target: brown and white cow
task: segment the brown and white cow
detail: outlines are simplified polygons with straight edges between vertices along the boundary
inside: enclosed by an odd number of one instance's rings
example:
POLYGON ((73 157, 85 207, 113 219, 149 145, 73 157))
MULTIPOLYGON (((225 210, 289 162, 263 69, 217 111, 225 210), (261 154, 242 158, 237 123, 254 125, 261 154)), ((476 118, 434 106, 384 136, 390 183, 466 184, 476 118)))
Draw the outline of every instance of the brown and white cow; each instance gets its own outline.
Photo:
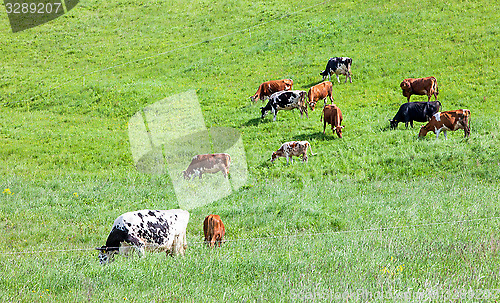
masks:
POLYGON ((203 225, 204 234, 205 238, 205 243, 210 247, 214 247, 217 243, 219 247, 224 243, 225 227, 219 215, 212 214, 207 216, 204 220, 203 225))
POLYGON ((325 135, 326 125, 328 122, 331 126, 332 130, 336 132, 339 138, 342 138, 342 129, 345 127, 341 125, 343 118, 340 108, 338 107, 334 104, 330 105, 325 105, 321 119, 324 119, 324 130, 323 132, 325 135))
POLYGON ((409 103, 411 95, 428 95, 428 103, 430 100, 432 95, 434 95, 436 100, 439 93, 437 85, 437 81, 435 77, 426 77, 424 78, 415 78, 417 79, 411 78, 405 79, 401 82, 400 87, 401 87, 403 96, 407 97, 407 100, 409 103))
MULTIPOLYGON (((273 162, 279 157, 286 157, 287 163, 288 165, 290 159, 293 164, 292 156, 297 156, 297 157, 302 155, 302 162, 308 162, 307 151, 311 144, 307 141, 292 141, 288 142, 282 144, 278 150, 272 154, 271 162, 273 162)), ((311 149, 311 156, 316 155, 312 151, 312 146, 311 149)))
POLYGON ((191 162, 186 170, 182 172, 185 179, 189 180, 193 177, 197 176, 201 179, 203 173, 216 173, 220 171, 222 172, 223 176, 227 178, 231 159, 229 154, 225 153, 217 153, 215 154, 205 154, 194 156, 191 161, 191 162))
POLYGON ((325 81, 310 88, 307 95, 309 100, 308 103, 312 110, 314 111, 315 106, 318 101, 323 99, 326 106, 326 99, 328 96, 332 104, 333 104, 332 93, 332 83, 329 81, 325 81))
POLYGON ((431 119, 426 125, 422 126, 419 133, 419 137, 425 137, 429 131, 434 131, 436 134, 436 138, 438 138, 440 132, 443 131, 446 140, 447 136, 447 130, 454 131, 458 129, 464 129, 464 136, 465 138, 470 136, 470 110, 466 109, 460 109, 451 111, 439 112, 433 115, 431 119))
POLYGON ((285 90, 285 91, 293 89, 292 88, 293 84, 293 80, 289 79, 284 79, 280 80, 273 80, 265 82, 259 85, 259 87, 257 91, 254 95, 250 97, 251 101, 254 102, 259 99, 264 100, 269 99, 269 98, 273 93, 285 90))

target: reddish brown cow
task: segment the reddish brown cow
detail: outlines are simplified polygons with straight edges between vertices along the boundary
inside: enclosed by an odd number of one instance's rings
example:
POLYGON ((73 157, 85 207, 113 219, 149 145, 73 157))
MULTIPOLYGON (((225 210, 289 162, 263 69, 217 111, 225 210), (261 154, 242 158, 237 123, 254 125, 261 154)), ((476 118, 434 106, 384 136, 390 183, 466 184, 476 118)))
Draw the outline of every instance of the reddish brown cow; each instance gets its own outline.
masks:
POLYGON ((466 137, 470 136, 470 110, 466 109, 460 109, 451 111, 439 112, 433 115, 431 119, 426 125, 422 126, 419 133, 419 137, 425 137, 429 131, 434 131, 436 134, 436 138, 438 138, 440 131, 444 132, 445 140, 447 137, 447 131, 449 130, 454 131, 458 129, 464 129, 465 138, 466 137))
POLYGON ((343 119, 341 111, 339 107, 338 107, 334 104, 330 105, 326 105, 324 106, 322 120, 324 115, 324 133, 325 135, 326 125, 328 123, 332 126, 332 131, 336 132, 339 138, 342 138, 342 129, 345 127, 341 125, 343 119))
POLYGON ((325 81, 310 88, 308 92, 309 105, 313 111, 317 102, 320 100, 324 100, 326 106, 326 99, 328 96, 332 104, 333 104, 332 93, 332 83, 329 81, 325 81))
POLYGON ((217 243, 219 247, 221 246, 224 241, 225 231, 225 227, 219 215, 210 214, 206 217, 204 221, 203 225, 205 240, 206 244, 210 247, 214 247, 217 243))
POLYGON ((437 95, 439 94, 437 85, 437 81, 435 77, 426 77, 424 78, 416 78, 418 79, 411 78, 405 79, 401 82, 400 86, 402 90, 403 96, 407 97, 407 100, 409 103, 411 95, 428 95, 428 102, 430 101, 431 95, 435 95, 435 100, 437 100, 437 95))
POLYGON ((265 82, 261 84, 260 85, 257 91, 254 95, 250 97, 251 101, 254 102, 259 99, 262 100, 268 99, 273 93, 280 91, 287 90, 291 90, 293 85, 293 80, 289 79, 285 79, 281 80, 273 80, 265 82))
POLYGON ((224 177, 228 178, 227 177, 231 159, 229 154, 225 153, 220 153, 216 154, 206 154, 198 155, 193 157, 191 162, 186 170, 182 172, 185 179, 189 180, 193 177, 198 175, 201 180, 203 173, 215 173, 221 171, 224 177))

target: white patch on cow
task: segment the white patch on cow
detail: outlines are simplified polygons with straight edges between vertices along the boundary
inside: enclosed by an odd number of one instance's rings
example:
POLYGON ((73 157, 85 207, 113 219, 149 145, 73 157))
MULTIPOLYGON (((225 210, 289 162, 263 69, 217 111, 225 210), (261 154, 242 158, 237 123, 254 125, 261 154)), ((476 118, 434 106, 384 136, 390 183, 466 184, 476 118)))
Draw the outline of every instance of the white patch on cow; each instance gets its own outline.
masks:
POLYGON ((438 112, 437 113, 433 115, 437 121, 441 121, 440 116, 440 114, 442 113, 438 112))

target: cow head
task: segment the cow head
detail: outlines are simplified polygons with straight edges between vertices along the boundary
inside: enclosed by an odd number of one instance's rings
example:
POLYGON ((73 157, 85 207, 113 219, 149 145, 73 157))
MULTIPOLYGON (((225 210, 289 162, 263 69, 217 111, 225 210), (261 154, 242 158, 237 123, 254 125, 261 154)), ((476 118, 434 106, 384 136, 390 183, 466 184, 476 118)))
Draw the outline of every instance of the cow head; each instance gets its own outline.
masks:
POLYGON ((411 86, 410 82, 405 79, 401 82, 400 86, 402 90, 403 96, 408 97, 408 96, 411 92, 411 86))
POLYGON ((325 70, 321 72, 320 75, 323 76, 323 82, 329 75, 329 71, 325 70))
POLYGON ((268 109, 265 107, 260 107, 261 111, 261 119, 263 119, 269 110, 270 109, 268 109))
POLYGON ((291 90, 293 86, 293 80, 291 79, 284 79, 283 81, 285 85, 285 89, 283 90, 291 90))
POLYGON ((397 128, 399 121, 392 119, 388 120, 390 121, 390 127, 393 129, 397 128))
POLYGON ((111 248, 105 246, 101 246, 103 247, 99 247, 95 249, 99 251, 98 258, 98 259, 101 265, 104 265, 113 261, 114 259, 114 255, 118 252, 117 249, 111 248))
POLYGON ((308 103, 310 108, 311 108, 312 112, 313 111, 315 110, 315 106, 317 102, 313 101, 309 101, 308 103))
POLYGON ((186 170, 184 171, 182 171, 183 176, 185 180, 187 180, 191 179, 191 174, 186 170))
POLYGON ((421 128, 419 132, 418 137, 421 138, 425 137, 429 131, 428 128, 427 130, 424 124, 422 127, 421 125, 421 128))
POLYGON ((339 138, 342 138, 342 128, 343 130, 344 126, 337 126, 336 125, 335 130, 339 138))
POLYGON ((255 96, 250 96, 250 98, 251 102, 255 102, 256 100, 256 96, 254 95, 255 96))
POLYGON ((278 157, 278 156, 277 152, 273 152, 271 159, 271 163, 273 163, 278 157))

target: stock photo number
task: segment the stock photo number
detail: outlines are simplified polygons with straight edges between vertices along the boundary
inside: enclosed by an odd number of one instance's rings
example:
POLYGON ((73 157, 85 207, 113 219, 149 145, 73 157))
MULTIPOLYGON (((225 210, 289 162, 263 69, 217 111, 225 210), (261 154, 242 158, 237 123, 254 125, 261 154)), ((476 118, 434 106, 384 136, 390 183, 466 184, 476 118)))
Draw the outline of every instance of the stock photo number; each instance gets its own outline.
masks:
POLYGON ((63 0, 65 1, 57 0, 5 0, 4 4, 9 20, 11 28, 13 33, 25 30, 46 23, 59 17, 66 13, 74 7, 75 7, 79 0, 63 0))
POLYGON ((50 14, 55 11, 56 15, 59 11, 59 10, 63 10, 62 3, 27 3, 5 3, 6 10, 8 14, 29 14, 27 13, 36 14, 43 14, 47 13, 50 14))

